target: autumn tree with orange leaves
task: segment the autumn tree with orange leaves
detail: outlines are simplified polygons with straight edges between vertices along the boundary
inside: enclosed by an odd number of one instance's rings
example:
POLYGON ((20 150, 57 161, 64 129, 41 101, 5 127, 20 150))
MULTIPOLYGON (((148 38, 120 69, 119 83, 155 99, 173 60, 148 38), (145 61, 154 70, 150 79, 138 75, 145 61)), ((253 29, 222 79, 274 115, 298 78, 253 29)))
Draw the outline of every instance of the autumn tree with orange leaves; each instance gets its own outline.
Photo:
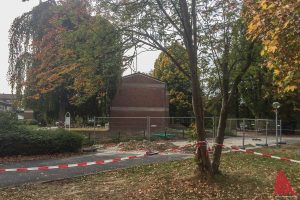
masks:
POLYGON ((92 16, 90 4, 86 1, 73 1, 67 0, 58 2, 49 0, 40 4, 31 11, 16 19, 13 24, 10 31, 10 68, 8 76, 13 90, 21 97, 25 100, 26 106, 42 111, 47 116, 52 116, 54 119, 58 117, 62 119, 66 111, 71 109, 78 112, 82 111, 81 115, 106 115, 109 111, 109 103, 116 89, 118 81, 121 76, 122 68, 120 36, 112 25, 106 20, 100 16, 92 16), (90 109, 88 109, 87 104, 89 104, 90 109))
POLYGON ((300 23, 300 0, 260 0, 262 1, 245 0, 245 17, 249 19, 248 29, 247 34, 250 39, 255 40, 259 40, 263 43, 263 48, 260 54, 265 57, 267 66, 270 69, 274 71, 274 79, 280 92, 291 92, 299 90, 300 84, 300 31, 299 27, 300 23))

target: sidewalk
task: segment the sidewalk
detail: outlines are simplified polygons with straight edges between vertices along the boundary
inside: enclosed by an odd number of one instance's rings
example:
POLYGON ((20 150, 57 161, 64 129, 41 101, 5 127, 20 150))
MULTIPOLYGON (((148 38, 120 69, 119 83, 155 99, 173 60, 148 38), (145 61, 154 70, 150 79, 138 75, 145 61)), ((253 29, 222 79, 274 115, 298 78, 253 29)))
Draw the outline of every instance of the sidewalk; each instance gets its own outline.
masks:
MULTIPOLYGON (((246 136, 244 141, 244 145, 247 146, 251 146, 255 147, 257 143, 258 144, 264 144, 266 143, 265 138, 264 136, 256 136, 252 137, 246 136), (258 138, 261 140, 253 140, 253 138, 258 138)), ((243 144, 243 137, 237 136, 239 137, 225 137, 224 144, 226 146, 242 146, 243 144)), ((287 144, 292 144, 300 142, 300 136, 298 137, 291 137, 283 136, 282 139, 283 142, 287 142, 287 144)), ((182 147, 188 144, 193 144, 196 142, 192 142, 187 140, 179 140, 181 141, 177 141, 171 142, 177 146, 182 147)), ((269 136, 267 141, 268 145, 272 145, 276 144, 276 137, 274 136, 269 136)), ((209 145, 215 144, 214 143, 214 139, 212 138, 208 138, 207 141, 209 145)))

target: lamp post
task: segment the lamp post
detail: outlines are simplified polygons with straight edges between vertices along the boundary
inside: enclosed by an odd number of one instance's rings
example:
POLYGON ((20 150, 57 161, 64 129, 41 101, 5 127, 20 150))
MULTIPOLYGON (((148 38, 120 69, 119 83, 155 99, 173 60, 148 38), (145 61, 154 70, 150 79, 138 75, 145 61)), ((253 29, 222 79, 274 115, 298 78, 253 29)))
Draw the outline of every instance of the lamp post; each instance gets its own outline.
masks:
POLYGON ((278 110, 280 107, 280 103, 278 102, 274 102, 272 105, 272 106, 275 110, 275 112, 276 118, 275 116, 276 120, 275 118, 276 122, 275 121, 276 124, 276 146, 278 146, 278 110))

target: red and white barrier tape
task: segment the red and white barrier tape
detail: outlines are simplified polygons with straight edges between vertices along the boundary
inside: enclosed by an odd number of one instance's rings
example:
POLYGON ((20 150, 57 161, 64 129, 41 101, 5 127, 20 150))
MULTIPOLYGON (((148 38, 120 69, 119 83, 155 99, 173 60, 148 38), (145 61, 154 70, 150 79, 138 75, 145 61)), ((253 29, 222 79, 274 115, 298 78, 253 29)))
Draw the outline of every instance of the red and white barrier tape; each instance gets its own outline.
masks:
MULTIPOLYGON (((257 155, 269 158, 273 158, 274 159, 286 161, 300 164, 300 161, 284 157, 272 156, 274 155, 267 154, 256 152, 252 150, 248 150, 242 149, 236 146, 232 146, 230 147, 223 144, 218 144, 216 143, 212 145, 212 147, 218 146, 230 148, 231 150, 243 152, 245 153, 257 155)), ((207 146, 207 151, 211 151, 213 149, 210 147, 209 146, 207 141, 198 141, 196 144, 197 147, 206 146, 207 146)), ((197 151, 198 148, 195 150, 197 151)))
MULTIPOLYGON (((146 152, 146 154, 142 154, 134 156, 121 157, 113 158, 115 159, 103 160, 89 162, 85 162, 72 164, 68 164, 52 166, 29 167, 24 168, 24 167, 20 168, 0 169, 0 173, 3 172, 11 172, 30 171, 37 171, 41 170, 41 171, 45 170, 58 169, 64 169, 76 167, 82 167, 94 165, 102 165, 110 163, 115 163, 121 161, 138 158, 143 157, 147 155, 153 155, 158 153, 146 152)), ((273 156, 273 155, 256 152, 255 151, 242 149, 238 147, 232 146, 230 147, 223 144, 215 144, 212 146, 216 146, 227 147, 235 151, 238 151, 250 154, 252 154, 275 159, 287 161, 300 164, 300 161, 283 157, 273 156)), ((203 145, 207 146, 207 153, 211 149, 206 141, 201 141, 196 144, 196 146, 201 147, 199 146, 203 145)), ((197 147, 196 152, 198 149, 197 147)))
POLYGON ((268 154, 256 152, 252 150, 247 150, 236 147, 231 147, 233 150, 243 152, 248 154, 252 154, 257 155, 264 157, 271 158, 275 159, 280 160, 296 163, 300 164, 300 161, 284 157, 281 157, 275 156, 268 154))
POLYGON ((149 153, 147 153, 145 154, 137 155, 135 156, 119 157, 111 159, 105 160, 94 161, 90 162, 86 162, 71 164, 67 164, 52 166, 47 166, 33 167, 29 167, 23 168, 25 167, 19 168, 1 169, 0 168, 0 173, 3 172, 12 172, 31 171, 41 171, 55 169, 64 169, 78 167, 84 167, 94 165, 102 165, 110 163, 115 163, 121 161, 138 158, 143 157, 147 155, 153 155, 149 153))

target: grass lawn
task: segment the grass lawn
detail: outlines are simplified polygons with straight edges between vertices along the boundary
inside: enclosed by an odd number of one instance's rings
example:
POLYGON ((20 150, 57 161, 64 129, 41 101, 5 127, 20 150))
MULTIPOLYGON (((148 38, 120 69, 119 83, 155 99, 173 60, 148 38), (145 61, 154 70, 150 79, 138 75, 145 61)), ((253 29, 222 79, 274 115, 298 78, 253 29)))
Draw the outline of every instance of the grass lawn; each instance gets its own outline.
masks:
MULTIPOLYGON (((236 152, 223 155, 221 168, 222 174, 217 176, 215 180, 210 182, 202 182, 197 179, 193 175, 195 164, 192 159, 183 161, 168 162, 163 164, 155 164, 125 169, 77 178, 42 184, 0 189, 0 199, 88 199, 190 199, 273 199, 274 184, 277 171, 283 169, 291 183, 292 187, 300 194, 300 166, 299 164, 251 155, 236 152)), ((276 148, 262 149, 258 151, 273 153, 277 155, 300 159, 300 144, 283 146, 279 149, 276 148)))

